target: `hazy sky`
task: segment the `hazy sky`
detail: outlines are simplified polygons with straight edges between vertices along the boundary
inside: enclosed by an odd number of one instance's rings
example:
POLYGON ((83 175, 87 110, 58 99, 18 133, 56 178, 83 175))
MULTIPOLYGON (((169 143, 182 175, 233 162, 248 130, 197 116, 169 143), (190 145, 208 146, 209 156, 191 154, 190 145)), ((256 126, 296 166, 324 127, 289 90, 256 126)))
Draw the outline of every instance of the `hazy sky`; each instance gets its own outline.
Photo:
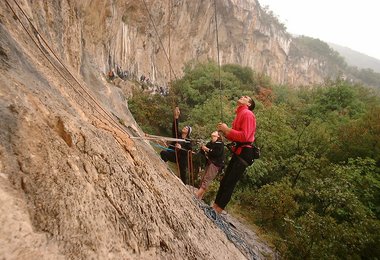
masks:
POLYGON ((274 14, 278 16, 280 22, 284 23, 289 33, 309 36, 315 38, 317 38, 325 42, 329 42, 341 45, 375 58, 380 59, 380 0, 361 0, 357 1, 351 0, 258 0, 262 7, 268 5, 270 10, 272 10, 274 14))

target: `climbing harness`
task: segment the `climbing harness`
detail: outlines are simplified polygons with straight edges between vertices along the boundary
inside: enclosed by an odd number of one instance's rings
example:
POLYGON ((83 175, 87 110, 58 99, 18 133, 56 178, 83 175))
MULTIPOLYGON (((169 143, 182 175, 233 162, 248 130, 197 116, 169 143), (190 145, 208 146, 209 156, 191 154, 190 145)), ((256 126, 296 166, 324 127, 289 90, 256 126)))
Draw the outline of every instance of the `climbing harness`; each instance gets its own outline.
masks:
POLYGON ((240 156, 233 151, 232 148, 233 147, 237 148, 243 145, 252 145, 252 143, 250 142, 244 143, 232 142, 230 143, 229 143, 225 145, 231 153, 237 157, 241 162, 242 164, 243 162, 243 165, 247 167, 251 165, 250 163, 249 163, 240 156))

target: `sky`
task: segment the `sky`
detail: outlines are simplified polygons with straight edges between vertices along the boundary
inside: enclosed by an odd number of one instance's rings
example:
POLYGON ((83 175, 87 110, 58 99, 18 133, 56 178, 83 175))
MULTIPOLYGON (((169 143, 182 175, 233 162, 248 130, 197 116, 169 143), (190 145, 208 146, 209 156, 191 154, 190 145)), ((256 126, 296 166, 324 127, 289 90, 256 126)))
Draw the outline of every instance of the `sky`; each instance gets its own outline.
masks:
POLYGON ((380 0, 312 0, 258 0, 262 7, 268 6, 283 24, 287 27, 287 31, 292 34, 303 35, 319 39, 325 42, 329 42, 343 46, 375 58, 380 59, 380 19, 380 0))

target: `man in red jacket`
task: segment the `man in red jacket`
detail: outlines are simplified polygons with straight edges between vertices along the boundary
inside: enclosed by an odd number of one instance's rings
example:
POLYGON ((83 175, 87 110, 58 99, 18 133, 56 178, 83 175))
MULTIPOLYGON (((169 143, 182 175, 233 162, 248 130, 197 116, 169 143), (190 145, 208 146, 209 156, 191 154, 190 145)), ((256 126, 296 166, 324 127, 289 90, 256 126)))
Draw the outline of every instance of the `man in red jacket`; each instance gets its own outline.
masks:
POLYGON ((252 144, 255 140, 256 124, 256 117, 252 111, 255 107, 255 103, 251 97, 247 96, 241 96, 237 103, 236 116, 232 124, 232 128, 230 128, 224 123, 219 123, 217 129, 222 132, 227 139, 237 144, 232 149, 233 155, 228 165, 223 178, 221 181, 220 185, 213 207, 217 213, 221 213, 230 200, 234 189, 238 181, 245 171, 247 167, 253 163, 253 155, 252 144))

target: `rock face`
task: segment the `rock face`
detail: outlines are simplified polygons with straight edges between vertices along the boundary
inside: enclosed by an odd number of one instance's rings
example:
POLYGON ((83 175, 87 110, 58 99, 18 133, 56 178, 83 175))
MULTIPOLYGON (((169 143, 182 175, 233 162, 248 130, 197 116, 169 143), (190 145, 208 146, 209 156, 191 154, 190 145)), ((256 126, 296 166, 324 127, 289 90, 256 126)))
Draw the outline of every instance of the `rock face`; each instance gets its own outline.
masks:
MULTIPOLYGON (((107 83, 102 73, 115 58, 126 61, 134 49, 137 59, 130 63, 140 71, 148 62, 142 54, 142 38, 136 36, 148 33, 147 20, 139 1, 128 1, 14 1, 6 0, 0 2, 0 216, 0 255, 6 259, 242 259, 246 258, 203 213, 194 202, 192 194, 166 166, 147 143, 129 137, 140 132, 127 108, 124 94, 120 89, 107 83), (115 14, 125 15, 124 20, 138 24, 132 27, 116 19, 115 14), (122 44, 118 41, 123 33, 131 37, 122 44), (114 114, 118 117, 127 127, 122 126, 114 114), (133 44, 140 47, 132 48, 133 44)), ((161 4, 151 1, 153 8, 161 4)), ((178 5, 183 8, 184 2, 176 1, 178 5)))
POLYGON ((21 3, 25 11, 48 41, 52 43, 55 51, 79 73, 84 63, 82 59, 87 55, 94 69, 106 73, 117 65, 136 77, 144 74, 153 82, 163 87, 169 80, 181 77, 183 65, 192 60, 202 61, 218 59, 216 35, 216 27, 218 30, 220 64, 232 63, 252 67, 255 71, 267 74, 276 82, 282 84, 309 84, 323 81, 326 77, 335 75, 336 71, 326 67, 325 63, 312 57, 302 56, 293 56, 290 52, 292 38, 276 20, 262 10, 257 0, 229 0, 217 1, 216 8, 213 1, 186 1, 180 0, 170 1, 136 0, 116 0, 110 1, 90 0, 76 1, 69 0, 48 2, 40 1, 25 1, 21 3), (215 20, 215 9, 217 15, 215 20))

